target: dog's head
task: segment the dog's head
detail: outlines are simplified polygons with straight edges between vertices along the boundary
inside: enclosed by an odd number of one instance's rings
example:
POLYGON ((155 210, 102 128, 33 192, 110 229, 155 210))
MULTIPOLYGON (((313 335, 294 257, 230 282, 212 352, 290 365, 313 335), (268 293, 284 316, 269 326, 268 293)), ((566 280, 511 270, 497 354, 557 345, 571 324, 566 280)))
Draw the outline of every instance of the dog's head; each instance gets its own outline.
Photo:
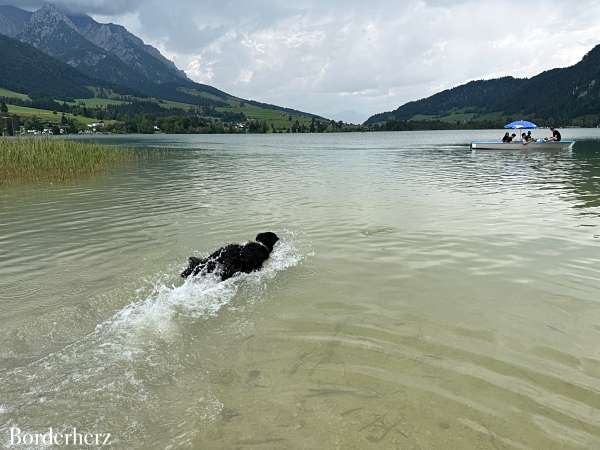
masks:
POLYGON ((271 232, 263 232, 265 233, 260 233, 256 236, 255 240, 261 243, 266 246, 269 250, 270 251, 272 251, 274 246, 279 239, 277 235, 275 233, 271 232))

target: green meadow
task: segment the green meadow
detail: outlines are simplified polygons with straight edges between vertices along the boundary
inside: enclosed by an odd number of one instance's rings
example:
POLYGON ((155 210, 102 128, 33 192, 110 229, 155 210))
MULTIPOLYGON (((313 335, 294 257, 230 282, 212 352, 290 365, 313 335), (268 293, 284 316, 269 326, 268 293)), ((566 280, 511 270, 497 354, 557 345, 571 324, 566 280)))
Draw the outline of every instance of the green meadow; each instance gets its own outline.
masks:
POLYGON ((159 100, 156 100, 160 107, 164 109, 175 109, 190 110, 194 110, 198 108, 196 105, 189 104, 180 102, 167 100, 161 100, 163 99, 159 100))
MULTIPOLYGON (((41 120, 56 124, 59 124, 61 120, 61 113, 48 110, 7 104, 9 114, 15 114, 23 118, 32 117, 36 117, 41 120)), ((95 122, 95 119, 79 115, 65 114, 65 117, 75 120, 75 121, 86 125, 95 122)))
POLYGON ((291 127, 296 121, 307 126, 311 124, 311 118, 292 113, 289 113, 273 109, 260 108, 246 103, 237 103, 239 104, 228 107, 220 107, 216 108, 217 111, 224 112, 244 113, 247 118, 252 120, 265 121, 269 124, 273 124, 278 129, 286 129, 291 127), (290 116, 293 120, 289 120, 290 116))
POLYGON ((111 106, 124 104, 131 103, 126 101, 114 99, 103 98, 93 97, 94 98, 76 99, 71 102, 67 102, 67 104, 74 106, 80 105, 89 108, 106 108, 107 106, 111 106))
POLYGON ((6 89, 0 87, 0 97, 10 98, 22 100, 27 101, 31 99, 28 95, 16 92, 6 89))

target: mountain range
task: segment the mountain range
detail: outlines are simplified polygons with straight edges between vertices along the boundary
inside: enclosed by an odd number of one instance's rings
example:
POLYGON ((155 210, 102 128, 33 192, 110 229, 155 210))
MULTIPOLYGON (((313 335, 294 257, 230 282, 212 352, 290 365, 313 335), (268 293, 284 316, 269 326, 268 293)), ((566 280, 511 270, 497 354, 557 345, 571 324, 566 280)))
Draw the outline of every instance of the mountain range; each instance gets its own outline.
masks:
MULTIPOLYGON (((76 114, 89 114, 89 107, 110 110, 110 114, 93 113, 95 119, 105 117, 118 120, 124 116, 151 114, 155 116, 176 115, 190 116, 194 115, 232 123, 246 120, 263 122, 274 130, 313 129, 315 120, 324 124, 330 122, 313 114, 236 97, 211 86, 192 81, 157 49, 149 45, 120 25, 98 22, 90 16, 68 12, 48 2, 34 12, 11 6, 0 6, 0 97, 15 105, 41 107, 76 114), (74 111, 74 106, 67 108, 66 104, 83 106, 82 111, 74 111), (64 108, 58 110, 59 102, 64 108)), ((578 63, 570 67, 549 70, 530 78, 505 77, 496 79, 473 81, 420 100, 409 102, 392 111, 373 115, 364 124, 367 129, 392 129, 486 127, 500 126, 513 119, 525 118, 543 124, 594 126, 600 125, 600 46, 596 46, 578 63)))
POLYGON ((129 87, 136 87, 145 82, 160 83, 184 80, 189 81, 184 73, 179 70, 156 49, 129 32, 123 26, 112 24, 102 24, 85 15, 70 15, 53 5, 46 3, 39 10, 31 12, 11 6, 0 6, 0 33, 31 45, 49 55, 76 68, 90 77, 129 87))
MULTIPOLYGON (((86 15, 71 13, 47 2, 35 12, 11 6, 0 6, 0 89, 14 91, 16 96, 41 96, 61 101, 69 101, 96 98, 106 100, 103 104, 116 108, 116 102, 126 103, 131 111, 147 111, 149 103, 155 102, 154 110, 159 107, 184 114, 199 107, 204 108, 203 115, 219 117, 226 115, 277 123, 282 126, 293 120, 306 123, 322 118, 315 115, 291 109, 235 97, 211 86, 192 81, 157 49, 145 43, 121 25, 101 23, 86 15)), ((102 105, 103 101, 94 101, 94 106, 102 105)))
POLYGON ((34 97, 49 96, 53 98, 84 98, 92 96, 92 92, 88 87, 98 83, 72 67, 61 62, 51 57, 31 46, 16 40, 0 35, 0 61, 4 61, 0 66, 0 87, 19 93, 30 95, 34 97))
POLYGON ((505 77, 497 79, 473 81, 420 100, 407 103, 392 111, 374 115, 365 122, 366 125, 381 125, 392 122, 429 121, 444 122, 458 127, 479 122, 486 124, 494 123, 500 125, 513 118, 526 118, 543 124, 597 126, 600 120, 600 46, 596 46, 575 65, 568 67, 549 70, 530 78, 505 77))

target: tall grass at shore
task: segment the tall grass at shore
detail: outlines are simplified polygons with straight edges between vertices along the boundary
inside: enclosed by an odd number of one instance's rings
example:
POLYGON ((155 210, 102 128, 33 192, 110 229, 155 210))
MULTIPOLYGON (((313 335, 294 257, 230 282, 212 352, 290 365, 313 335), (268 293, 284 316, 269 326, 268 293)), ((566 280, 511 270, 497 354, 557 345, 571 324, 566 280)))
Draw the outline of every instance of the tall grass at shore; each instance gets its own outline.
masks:
POLYGON ((142 153, 132 149, 49 138, 32 138, 6 139, 0 138, 0 185, 24 182, 50 181, 62 182, 103 172, 118 165, 136 160, 142 157, 142 153))

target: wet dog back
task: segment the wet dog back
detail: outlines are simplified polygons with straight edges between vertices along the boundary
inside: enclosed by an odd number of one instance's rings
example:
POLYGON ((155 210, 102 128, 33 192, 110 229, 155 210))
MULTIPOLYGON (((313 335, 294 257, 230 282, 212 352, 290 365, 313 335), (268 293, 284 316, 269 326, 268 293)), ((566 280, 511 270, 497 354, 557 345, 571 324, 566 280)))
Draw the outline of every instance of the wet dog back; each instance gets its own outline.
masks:
POLYGON ((244 244, 231 244, 219 249, 206 258, 190 257, 188 266, 181 274, 182 277, 196 276, 200 274, 210 273, 214 273, 221 276, 222 281, 230 278, 237 273, 250 273, 261 268, 265 260, 267 260, 274 246, 279 239, 275 233, 268 232, 258 234, 255 242, 251 242, 244 244))

